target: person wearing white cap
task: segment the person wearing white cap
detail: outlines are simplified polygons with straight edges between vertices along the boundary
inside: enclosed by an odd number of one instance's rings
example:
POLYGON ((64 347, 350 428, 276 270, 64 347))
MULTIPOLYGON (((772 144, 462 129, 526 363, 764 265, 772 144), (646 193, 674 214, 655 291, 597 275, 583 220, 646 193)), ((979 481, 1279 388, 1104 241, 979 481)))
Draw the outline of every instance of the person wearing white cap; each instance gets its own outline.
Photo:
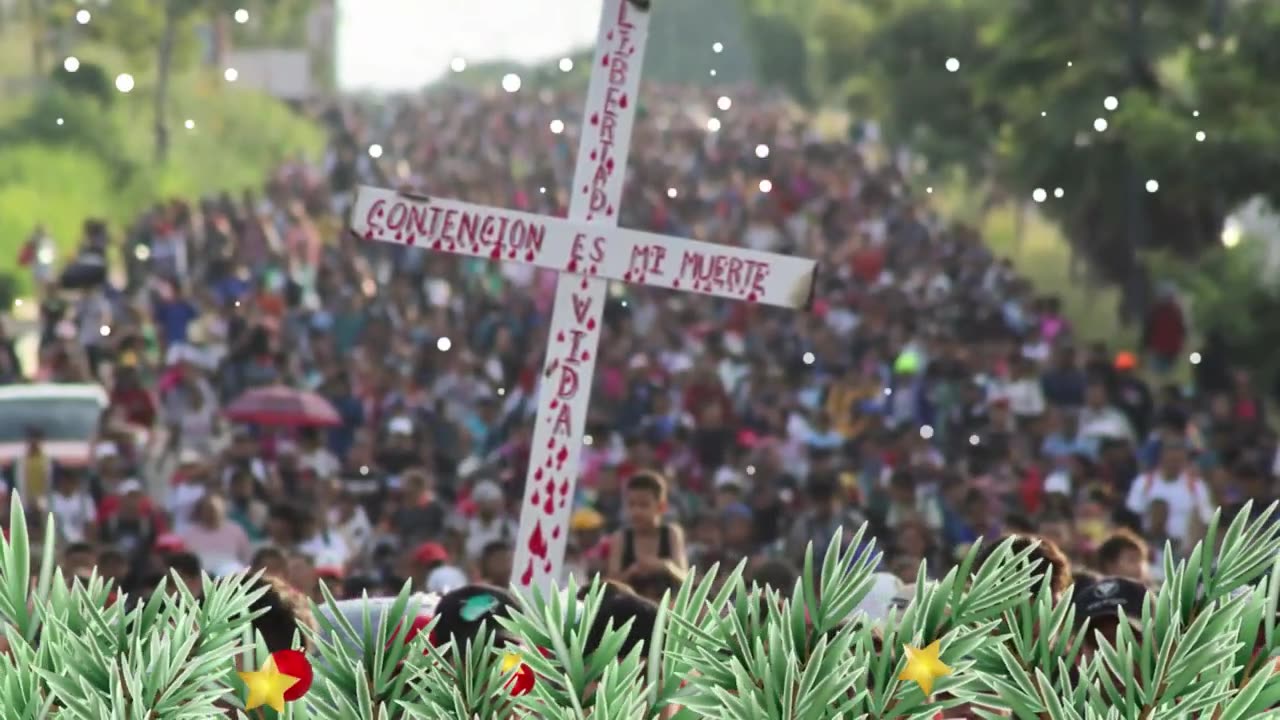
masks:
POLYGON ((129 478, 118 484, 114 498, 104 498, 102 510, 104 517, 101 529, 102 539, 126 556, 136 561, 151 548, 159 534, 164 531, 163 519, 150 504, 144 494, 142 485, 137 479, 129 478), (116 500, 115 504, 106 503, 112 499, 116 500))
POLYGON ((175 532, 181 532, 190 524, 193 511, 196 505, 208 492, 208 484, 201 454, 189 448, 181 451, 178 458, 178 466, 174 476, 178 483, 168 491, 165 505, 173 520, 175 532))
POLYGON ((743 476, 734 468, 722 465, 715 473, 713 477, 713 484, 716 494, 715 501, 717 510, 721 511, 743 502, 745 485, 743 476))
POLYGON ((479 560, 485 547, 496 541, 513 541, 516 536, 515 524, 505 511, 502 489, 493 481, 485 480, 476 484, 472 490, 471 497, 476 507, 475 515, 468 519, 466 527, 466 541, 465 549, 469 560, 475 562, 479 560))

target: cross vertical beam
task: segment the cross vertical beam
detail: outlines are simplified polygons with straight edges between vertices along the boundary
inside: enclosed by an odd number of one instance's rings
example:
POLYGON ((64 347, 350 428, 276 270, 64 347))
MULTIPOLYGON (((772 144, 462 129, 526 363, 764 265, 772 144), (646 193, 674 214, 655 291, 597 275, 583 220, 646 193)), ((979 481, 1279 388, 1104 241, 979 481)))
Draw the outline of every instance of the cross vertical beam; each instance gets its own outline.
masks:
MULTIPOLYGON (((561 273, 558 279, 538 397, 538 406, 514 556, 512 582, 525 592, 535 586, 545 593, 562 571, 575 490, 608 282, 599 278, 561 273)), ((604 0, 572 188, 569 219, 600 224, 602 235, 575 244, 575 262, 588 267, 601 262, 608 229, 615 227, 622 196, 649 22, 648 3, 631 0, 604 0)))

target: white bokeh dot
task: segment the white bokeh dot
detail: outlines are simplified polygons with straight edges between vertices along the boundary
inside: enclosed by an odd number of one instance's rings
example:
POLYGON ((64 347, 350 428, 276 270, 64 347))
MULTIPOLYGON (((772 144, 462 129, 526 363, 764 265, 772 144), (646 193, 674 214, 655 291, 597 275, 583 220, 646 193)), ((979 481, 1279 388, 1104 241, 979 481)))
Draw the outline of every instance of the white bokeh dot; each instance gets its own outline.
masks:
POLYGON ((732 106, 732 99, 726 96, 720 96, 717 101, 717 107, 722 111, 728 111, 732 106))
POLYGON ((249 20, 249 10, 242 8, 235 10, 233 17, 235 21, 240 24, 246 24, 249 20))
POLYGON ((920 428, 919 434, 921 438, 927 440, 931 439, 934 435, 934 430, 930 425, 925 425, 920 428))
POLYGON ((583 435, 583 444, 587 446, 591 446, 594 441, 593 436, 589 435, 583 435))
POLYGON ((195 121, 192 119, 186 119, 184 122, 184 127, 188 130, 194 130, 196 125, 195 121))
POLYGON ((1108 123, 1106 119, 1102 118, 1096 118, 1093 124, 1094 129, 1098 132, 1104 132, 1108 127, 1108 123))
POLYGON ((722 52, 724 48, 723 44, 720 42, 715 42, 712 47, 713 52, 718 54, 722 52))
POLYGON ((102 325, 99 330, 101 337, 107 337, 111 334, 111 330, 110 326, 106 325, 102 325))
POLYGON ((1068 68, 1073 66, 1073 62, 1071 61, 1069 61, 1066 63, 1068 68))
POLYGON ((546 187, 544 186, 540 186, 539 189, 539 193, 541 194, 545 194, 546 192, 546 187))
POLYGON ((763 159, 768 157, 770 153, 770 149, 768 145, 764 144, 758 144, 755 149, 755 154, 757 158, 763 159))
POLYGON ((1041 111, 1040 113, 1041 117, 1045 117, 1047 116, 1047 112, 1045 111, 1041 111))
POLYGON ((709 132, 718 132, 721 127, 721 123, 719 119, 712 117, 707 120, 706 127, 709 132))
POLYGON ((717 73, 716 69, 711 69, 708 74, 712 77, 716 77, 717 73))
POLYGON ((974 434, 975 435, 970 435, 969 440, 970 445, 975 446, 980 445, 980 439, 978 435, 974 434))
POLYGON ((1203 131, 1197 131, 1195 135, 1196 142, 1204 142, 1206 139, 1206 133, 1203 131))
POLYGON ((1193 117, 1197 117, 1197 119, 1200 115, 1200 112, 1197 110, 1192 112, 1193 117))
POLYGON ((64 61, 63 67, 66 72, 73 73, 79 70, 80 62, 75 56, 69 56, 64 61))
POLYGON ((772 188, 772 184, 770 180, 766 179, 762 179, 759 184, 759 189, 761 193, 767 193, 771 192, 772 188))
POLYGON ((234 68, 227 68, 224 72, 224 79, 228 82, 236 82, 238 79, 238 71, 234 68))
POLYGON ((370 145, 368 149, 368 153, 371 158, 376 159, 380 158, 383 154, 383 147, 379 144, 375 143, 370 145))
POLYGON ((499 387, 496 392, 498 396, 505 396, 506 391, 504 387, 499 387))
POLYGON ((1042 188, 1035 188, 1032 194, 1032 197, 1035 202, 1040 203, 1044 202, 1047 198, 1047 192, 1042 188))
POLYGON ((752 476, 756 474, 756 467, 753 465, 749 465, 745 467, 745 471, 748 476, 752 476))
POLYGON ((509 93, 514 93, 520 90, 522 83, 521 79, 516 73, 507 73, 502 79, 501 83, 503 90, 509 93))
POLYGON ((1063 188, 1058 187, 1054 189, 1053 194, 1055 198, 1060 198, 1064 197, 1065 193, 1063 188))
POLYGON ((1199 365, 1202 360, 1202 355, 1198 352, 1192 352, 1189 357, 1190 364, 1195 365, 1199 365))
POLYGON ((442 337, 437 340, 436 347, 441 352, 446 352, 450 350, 452 346, 451 340, 447 337, 442 337))
POLYGON ((450 63, 451 70, 456 73, 460 73, 466 70, 467 64, 464 58, 460 57, 454 57, 450 63))
POLYGON ((960 62, 957 58, 951 57, 946 60, 945 65, 946 70, 953 73, 958 71, 960 67, 960 62))
POLYGON ((1145 185, 1146 190, 1150 193, 1156 193, 1159 189, 1159 184, 1157 180, 1153 179, 1149 179, 1145 185))
POLYGON ((805 365, 812 365, 815 361, 815 355, 811 352, 805 352, 802 357, 802 360, 805 365))
POLYGON ((64 125, 64 118, 60 117, 56 118, 56 123, 59 127, 60 126, 64 125))
POLYGON ((926 186, 926 193, 931 194, 933 193, 933 188, 932 186, 928 186, 927 188, 926 186))
POLYGON ((561 71, 566 73, 572 71, 574 66, 574 62, 571 58, 565 57, 560 60, 558 66, 561 71))
POLYGON ((1104 108, 1109 111, 1115 111, 1118 107, 1118 99, 1113 96, 1107 96, 1103 102, 1104 108))
POLYGON ((550 121, 549 128, 553 134, 560 134, 564 132, 565 128, 564 122, 558 119, 550 121))
POLYGON ((678 198, 678 191, 675 187, 671 187, 667 189, 666 194, 668 198, 673 199, 678 198))
POLYGON ((122 73, 117 76, 115 80, 115 86, 118 91, 124 93, 131 92, 135 86, 134 79, 129 73, 122 73))
POLYGON ((86 9, 82 9, 76 12, 75 17, 76 21, 81 25, 85 25, 90 22, 92 17, 90 11, 86 9))

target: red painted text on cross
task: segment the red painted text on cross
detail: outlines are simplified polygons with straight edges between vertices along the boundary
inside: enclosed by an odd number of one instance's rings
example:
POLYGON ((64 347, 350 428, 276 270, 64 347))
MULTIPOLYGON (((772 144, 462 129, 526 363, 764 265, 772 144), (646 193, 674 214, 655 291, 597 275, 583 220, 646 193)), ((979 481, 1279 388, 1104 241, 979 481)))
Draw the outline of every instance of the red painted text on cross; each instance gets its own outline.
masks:
POLYGON ((438 242, 452 246, 497 247, 529 251, 536 254, 542 251, 547 229, 544 224, 518 218, 514 220, 499 214, 461 210, 411 202, 390 202, 379 199, 369 209, 366 220, 369 229, 382 235, 391 234, 397 240, 410 244, 426 242, 438 242))

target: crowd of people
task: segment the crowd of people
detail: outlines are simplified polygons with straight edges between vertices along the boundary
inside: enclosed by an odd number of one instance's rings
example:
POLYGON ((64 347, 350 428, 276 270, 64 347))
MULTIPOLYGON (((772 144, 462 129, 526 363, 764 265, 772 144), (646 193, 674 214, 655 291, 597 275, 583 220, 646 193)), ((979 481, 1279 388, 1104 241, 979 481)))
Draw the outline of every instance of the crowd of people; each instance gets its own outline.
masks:
MULTIPOLYGON (((1245 501, 1272 499, 1278 444, 1247 370, 1206 349, 1190 389, 1165 381, 1177 349, 1153 363, 1140 352, 1083 341, 1054 298, 1041 296, 973 231, 938 216, 896 162, 880 162, 872 124, 849 139, 825 139, 783 97, 747 88, 724 90, 734 101, 715 132, 705 122, 714 99, 701 90, 648 86, 633 140, 621 225, 814 258, 822 265, 812 312, 801 313, 643 288, 615 287, 609 297, 571 530, 566 571, 582 579, 601 571, 654 599, 692 568, 745 560, 759 579, 793 580, 808 544, 821 554, 842 526, 846 542, 865 521, 884 554, 882 571, 903 584, 942 574, 979 538, 1016 533, 1041 536, 1077 569, 1158 583, 1165 549, 1181 556, 1199 539, 1216 505, 1236 514, 1245 501)), ((142 595, 172 568, 198 589, 200 575, 264 568, 319 601, 322 583, 338 598, 393 593, 408 579, 422 591, 446 592, 476 581, 506 587, 555 277, 538 269, 359 240, 346 232, 344 215, 358 183, 378 184, 551 215, 566 214, 582 97, 570 92, 485 93, 450 90, 371 107, 337 106, 322 117, 333 138, 325 162, 289 161, 265 185, 234 196, 166 201, 125 229, 86 223, 84 250, 120 259, 126 278, 70 292, 49 284, 41 306, 39 365, 22 369, 21 378, 104 384, 110 396, 88 468, 67 468, 45 461, 39 432, 7 473, 38 528, 44 511, 56 516, 61 562, 72 576, 97 572, 142 595), (324 396, 341 419, 334 427, 286 427, 233 423, 222 411, 247 389, 279 384, 324 396)))

